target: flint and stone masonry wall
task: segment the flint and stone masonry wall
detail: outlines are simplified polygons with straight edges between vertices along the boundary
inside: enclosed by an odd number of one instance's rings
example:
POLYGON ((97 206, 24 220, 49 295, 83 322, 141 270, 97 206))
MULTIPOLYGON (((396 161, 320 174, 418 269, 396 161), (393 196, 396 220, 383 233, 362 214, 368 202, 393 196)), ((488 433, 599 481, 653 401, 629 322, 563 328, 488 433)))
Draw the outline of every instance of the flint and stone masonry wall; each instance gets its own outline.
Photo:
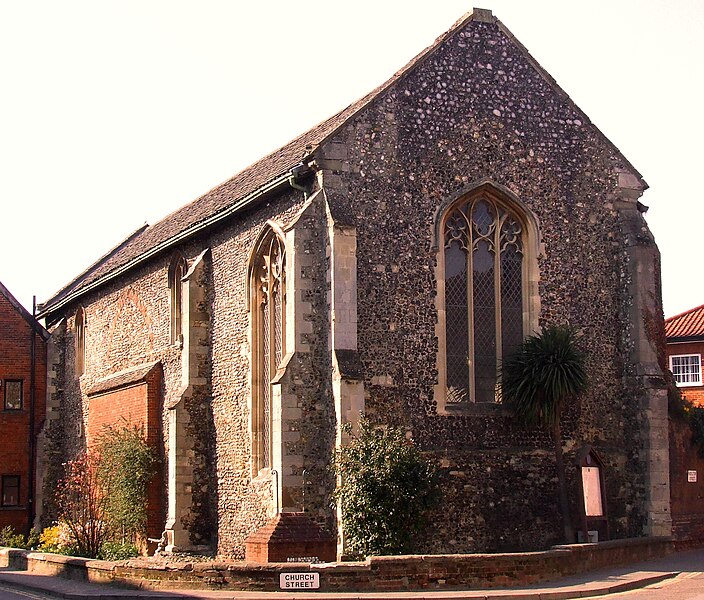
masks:
MULTIPOLYGON (((514 195, 537 224, 535 327, 551 323, 574 326, 587 357, 590 390, 566 410, 562 441, 569 461, 584 444, 591 444, 603 458, 611 536, 622 537, 669 533, 666 403, 654 348, 661 322, 658 255, 637 201, 646 186, 634 170, 502 26, 480 10, 480 18, 470 21, 398 78, 312 154, 310 164, 317 172, 308 195, 288 187, 179 248, 190 266, 202 259, 198 306, 187 309, 200 314, 183 335, 192 340, 198 326, 200 354, 189 358, 189 374, 183 374, 185 348, 170 343, 167 254, 82 297, 86 318, 86 373, 74 376, 74 304, 65 310, 65 335, 60 327, 55 333, 56 379, 54 398, 62 407, 64 443, 53 440, 55 456, 80 446, 89 408, 85 391, 99 379, 130 366, 160 360, 164 375, 163 441, 165 457, 178 442, 178 501, 186 516, 179 517, 190 545, 211 544, 222 554, 242 558, 245 538, 275 514, 277 497, 285 510, 305 510, 328 532, 337 529, 330 496, 336 482, 327 466, 336 445, 342 443, 334 425, 355 418, 360 409, 377 422, 401 425, 441 468, 443 499, 417 549, 421 552, 470 552, 543 549, 560 540, 553 447, 547 432, 522 429, 502 405, 473 406, 450 416, 438 412, 437 259, 436 227, 442 206, 483 182, 514 195), (251 403, 251 338, 247 286, 249 256, 268 219, 285 231, 287 254, 287 353, 276 377, 274 438, 276 477, 268 470, 252 473, 250 425, 251 403), (200 388, 187 402, 183 388, 191 377, 200 388), (184 424, 186 433, 169 434, 175 420, 184 424)), ((578 514, 576 468, 568 469, 573 514, 578 514)))

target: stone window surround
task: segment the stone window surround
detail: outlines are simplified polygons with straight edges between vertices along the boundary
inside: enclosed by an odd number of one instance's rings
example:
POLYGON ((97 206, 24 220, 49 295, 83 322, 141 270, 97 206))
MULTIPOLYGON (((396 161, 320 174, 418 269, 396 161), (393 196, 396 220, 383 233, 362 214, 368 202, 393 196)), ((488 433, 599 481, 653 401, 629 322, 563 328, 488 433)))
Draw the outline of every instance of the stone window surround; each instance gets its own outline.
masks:
POLYGON ((438 206, 435 214, 431 249, 437 256, 435 271, 437 286, 435 301, 437 311, 436 336, 438 341, 437 366, 437 383, 434 387, 434 397, 439 415, 473 414, 488 414, 504 409, 501 404, 468 402, 460 406, 450 406, 447 401, 446 342, 445 284, 444 277, 445 269, 443 235, 445 219, 457 205, 465 202, 468 198, 484 194, 516 216, 522 225, 524 233, 524 254, 522 278, 523 292, 523 324, 524 336, 537 330, 540 311, 540 301, 538 291, 539 272, 538 267, 538 257, 543 253, 538 222, 536 217, 524 203, 513 193, 505 187, 485 178, 469 185, 448 198, 438 206))
POLYGON ((85 329, 86 323, 84 307, 79 306, 75 314, 74 324, 75 346, 75 371, 77 376, 79 377, 85 373, 86 362, 85 341, 85 329))
POLYGON ((0 381, 3 385, 3 410, 6 412, 19 412, 24 410, 24 392, 23 379, 12 378, 8 378, 3 381, 5 382, 0 381), (19 383, 19 394, 16 400, 18 401, 19 406, 10 405, 14 399, 8 397, 8 383, 19 383))
POLYGON ((20 475, 2 475, 1 483, 0 496, 0 505, 3 507, 20 507, 20 475), (11 480, 14 480, 14 485, 12 486, 16 491, 16 502, 12 503, 6 503, 5 500, 6 487, 9 487, 7 483, 11 480))
POLYGON ((188 270, 186 259, 178 252, 173 255, 168 270, 168 285, 170 292, 169 296, 170 306, 170 340, 172 344, 182 347, 183 341, 182 320, 183 322, 182 291, 183 280, 188 270))
POLYGON ((701 354, 695 353, 686 354, 672 355, 669 358, 669 365, 674 377, 677 387, 697 387, 703 385, 702 378, 702 373, 701 354), (685 359, 675 373, 675 362, 680 362, 673 359, 685 359), (677 378, 680 377, 692 378, 690 381, 683 381, 677 378))
MULTIPOLYGON (((274 467, 274 453, 272 431, 277 410, 277 392, 272 388, 269 400, 269 461, 264 461, 264 410, 261 392, 264 382, 261 381, 262 365, 262 357, 260 352, 261 320, 259 313, 256 309, 261 301, 260 287, 256 281, 257 273, 255 262, 267 242, 275 235, 284 249, 283 268, 285 282, 287 268, 286 257, 290 253, 286 243, 286 236, 281 225, 268 219, 253 245, 248 262, 248 272, 247 276, 248 288, 246 296, 248 305, 250 328, 250 370, 249 427, 251 447, 251 478, 270 478, 274 467)), ((287 336, 286 317, 286 287, 284 282, 281 324, 282 336, 282 364, 291 358, 287 353, 286 340, 287 336)), ((285 365, 281 364, 271 369, 272 383, 276 383, 278 372, 285 365)))

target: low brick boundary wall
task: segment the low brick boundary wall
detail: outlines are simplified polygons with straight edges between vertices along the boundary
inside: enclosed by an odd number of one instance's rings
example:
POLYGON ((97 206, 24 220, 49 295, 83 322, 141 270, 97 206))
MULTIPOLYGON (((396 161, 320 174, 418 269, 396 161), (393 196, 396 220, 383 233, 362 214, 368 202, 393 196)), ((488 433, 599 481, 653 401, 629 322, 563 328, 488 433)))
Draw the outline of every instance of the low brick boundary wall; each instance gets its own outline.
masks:
POLYGON ((365 561, 321 564, 293 563, 256 564, 240 562, 198 562, 163 565, 151 563, 146 559, 110 562, 9 549, 0 549, 0 566, 83 581, 112 584, 132 588, 173 589, 221 589, 263 591, 279 591, 279 574, 286 572, 319 573, 321 591, 389 591, 475 589, 529 585, 561 577, 663 557, 681 548, 670 538, 635 538, 597 543, 558 546, 546 551, 521 553, 371 557, 365 561))

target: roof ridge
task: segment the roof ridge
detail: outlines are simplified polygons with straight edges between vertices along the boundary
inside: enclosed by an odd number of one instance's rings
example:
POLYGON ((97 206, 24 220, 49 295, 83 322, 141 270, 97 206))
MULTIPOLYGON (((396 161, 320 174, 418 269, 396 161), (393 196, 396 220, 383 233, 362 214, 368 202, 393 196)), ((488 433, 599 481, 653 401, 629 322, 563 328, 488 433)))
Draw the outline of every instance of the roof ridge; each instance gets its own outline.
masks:
POLYGON ((489 10, 475 8, 459 19, 448 29, 383 83, 341 110, 295 137, 286 144, 271 152, 195 199, 176 209, 152 225, 145 225, 98 260, 41 305, 40 315, 44 316, 95 288, 159 254, 166 249, 191 237, 236 213, 243 207, 257 201, 276 186, 286 184, 286 174, 326 143, 393 86, 399 84, 468 24, 472 21, 497 27, 526 59, 550 87, 570 104, 615 152, 625 165, 637 175, 646 189, 648 184, 618 149, 593 123, 511 32, 489 10))
MULTIPOLYGON (((210 197, 215 196, 239 178, 245 177, 257 167, 263 165, 288 151, 299 149, 298 145, 310 138, 311 144, 304 145, 304 149, 311 148, 310 152, 303 153, 295 160, 291 158, 283 163, 267 180, 259 182, 255 189, 262 189, 270 182, 275 180, 317 148, 326 142, 385 91, 420 64, 467 23, 473 20, 484 21, 490 20, 497 21, 488 10, 476 9, 457 20, 453 25, 382 84, 336 113, 303 132, 284 145, 255 161, 247 167, 191 201, 169 213, 152 225, 145 224, 127 238, 97 260, 80 274, 55 293, 41 305, 40 315, 44 316, 56 304, 79 291, 85 279, 103 263, 120 249, 132 242, 137 235, 143 232, 154 234, 182 211, 206 201, 210 197), (318 132, 322 133, 321 137, 315 139, 318 132)), ((229 202, 208 213, 209 217, 225 211, 247 195, 232 197, 229 202)), ((109 268, 102 275, 98 275, 97 280, 105 278, 120 268, 120 264, 109 268)), ((189 226, 185 226, 161 241, 166 242, 187 230, 189 226)), ((136 258, 146 253, 148 249, 137 254, 136 258)), ((126 260, 124 264, 128 264, 131 260, 126 260)))
POLYGON ((704 309, 704 303, 702 305, 689 309, 681 313, 665 318, 665 323, 668 323, 680 318, 686 316, 699 310, 704 309))

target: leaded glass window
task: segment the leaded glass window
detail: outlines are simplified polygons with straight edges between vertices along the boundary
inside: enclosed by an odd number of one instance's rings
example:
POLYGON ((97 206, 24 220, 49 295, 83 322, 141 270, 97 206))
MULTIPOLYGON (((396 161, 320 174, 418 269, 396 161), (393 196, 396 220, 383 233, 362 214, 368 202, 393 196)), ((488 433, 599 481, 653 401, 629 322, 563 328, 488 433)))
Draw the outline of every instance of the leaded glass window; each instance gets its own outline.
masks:
POLYGON ((254 258, 253 281, 255 287, 253 313, 253 346, 254 350, 253 363, 254 374, 253 383, 253 454, 255 471, 272 466, 272 408, 273 386, 272 381, 276 375, 278 367, 285 354, 285 295, 286 291, 285 272, 285 249, 283 241, 272 231, 263 240, 254 258))
POLYGON ((516 215, 488 195, 482 194, 471 198, 451 208, 444 221, 443 231, 445 298, 445 341, 447 406, 460 405, 467 403, 495 402, 497 398, 497 376, 500 362, 522 344, 524 331, 523 288, 524 255, 523 250, 523 229, 516 215))

